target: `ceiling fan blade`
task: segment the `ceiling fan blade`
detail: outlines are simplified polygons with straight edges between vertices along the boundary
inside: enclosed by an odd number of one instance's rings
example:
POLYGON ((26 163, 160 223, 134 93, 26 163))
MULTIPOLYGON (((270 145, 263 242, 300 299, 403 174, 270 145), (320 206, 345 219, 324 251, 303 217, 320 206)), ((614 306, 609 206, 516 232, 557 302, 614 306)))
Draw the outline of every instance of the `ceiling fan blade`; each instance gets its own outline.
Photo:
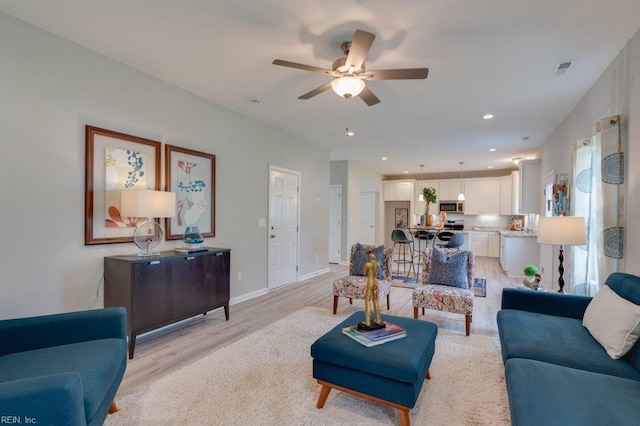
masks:
POLYGON ((362 99, 368 106, 372 106, 380 102, 380 100, 366 85, 362 91, 361 91, 359 95, 362 99))
POLYGON ((331 88, 331 82, 329 82, 325 84, 310 91, 298 97, 298 99, 302 99, 305 100, 315 96, 331 88))
POLYGON ((334 76, 334 72, 331 70, 313 66, 287 61, 279 59, 275 59, 271 64, 282 66, 303 70, 330 75, 334 76))
POLYGON ((388 80, 411 79, 423 79, 427 78, 428 74, 428 68, 414 68, 412 69, 401 69, 379 70, 375 70, 367 71, 365 75, 367 80, 388 80))
POLYGON ((354 70, 360 70, 370 49, 375 38, 375 34, 361 30, 356 30, 349 50, 345 64, 349 68, 353 67, 354 70))

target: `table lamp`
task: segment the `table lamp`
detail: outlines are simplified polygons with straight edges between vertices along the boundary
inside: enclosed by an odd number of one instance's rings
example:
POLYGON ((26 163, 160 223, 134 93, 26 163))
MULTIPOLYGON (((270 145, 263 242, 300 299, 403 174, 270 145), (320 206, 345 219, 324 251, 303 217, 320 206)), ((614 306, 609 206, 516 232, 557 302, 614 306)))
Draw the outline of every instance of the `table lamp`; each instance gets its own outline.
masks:
POLYGON ((152 220, 152 218, 162 218, 175 217, 176 213, 176 193, 152 190, 143 189, 145 190, 127 190, 121 191, 121 195, 120 212, 122 216, 134 218, 146 218, 146 220, 136 224, 136 229, 134 232, 134 243, 143 251, 138 255, 143 256, 150 256, 154 254, 152 250, 160 244, 164 234, 162 227, 160 224, 152 220))
POLYGON ((555 216, 553 217, 543 217, 539 219, 537 242, 543 244, 560 245, 559 256, 559 265, 558 269, 559 275, 558 282, 559 288, 558 293, 564 293, 564 280, 563 275, 564 271, 563 262, 564 258, 563 253, 563 247, 567 245, 582 245, 586 244, 586 230, 584 217, 566 216, 555 216))

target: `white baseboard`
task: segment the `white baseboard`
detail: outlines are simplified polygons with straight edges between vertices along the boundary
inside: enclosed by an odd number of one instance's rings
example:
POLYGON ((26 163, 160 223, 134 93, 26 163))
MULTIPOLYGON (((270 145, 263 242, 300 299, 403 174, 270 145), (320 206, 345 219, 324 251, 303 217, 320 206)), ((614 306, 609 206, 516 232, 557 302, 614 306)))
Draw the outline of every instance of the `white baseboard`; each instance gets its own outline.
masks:
POLYGON ((232 298, 230 300, 229 304, 232 305, 258 297, 269 293, 269 289, 265 288, 256 291, 232 298))
POLYGON ((298 281, 304 281, 323 274, 330 272, 330 268, 326 268, 307 274, 303 275, 298 278, 298 281))

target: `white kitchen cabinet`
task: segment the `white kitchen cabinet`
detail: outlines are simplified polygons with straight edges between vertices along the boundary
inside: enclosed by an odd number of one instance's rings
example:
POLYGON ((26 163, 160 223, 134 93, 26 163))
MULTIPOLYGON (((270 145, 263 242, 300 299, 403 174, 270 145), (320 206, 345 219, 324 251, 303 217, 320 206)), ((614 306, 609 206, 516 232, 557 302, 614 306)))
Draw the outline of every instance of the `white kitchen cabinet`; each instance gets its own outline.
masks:
POLYGON ((541 181, 541 160, 522 160, 518 165, 520 174, 519 197, 519 214, 541 213, 542 202, 541 181))
POLYGON ((385 181, 383 183, 384 201, 413 201, 414 193, 414 181, 385 181))
POLYGON ((498 258, 500 254, 500 234, 497 232, 487 232, 488 236, 487 241, 487 256, 490 257, 498 258))
POLYGON ((523 271, 525 266, 539 263, 539 246, 536 240, 536 237, 523 234, 522 236, 507 236, 503 234, 501 237, 500 262, 503 269, 508 276, 513 277, 524 277, 523 271))
POLYGON ((512 175, 500 178, 500 200, 499 215, 510 215, 515 214, 516 211, 514 201, 514 193, 513 189, 514 181, 512 175))
POLYGON ((439 182, 439 189, 440 191, 439 200, 456 200, 461 190, 461 184, 460 180, 443 180, 439 182))
POLYGON ((474 252, 475 252, 476 256, 487 256, 488 254, 487 244, 488 238, 487 232, 469 232, 469 249, 474 252))
POLYGON ((476 256, 499 257, 500 253, 500 235, 498 232, 478 231, 469 232, 469 249, 475 252, 476 256))
POLYGON ((439 181, 429 180, 425 180, 424 182, 420 181, 416 181, 414 186, 415 188, 415 193, 414 214, 419 215, 424 215, 425 213, 424 209, 426 205, 422 202, 417 202, 417 201, 422 193, 422 188, 432 187, 436 189, 436 202, 430 204, 429 209, 430 214, 439 214, 438 202, 440 198, 439 181))
POLYGON ((469 180, 465 181, 464 189, 465 195, 465 215, 492 214, 500 214, 500 179, 478 179, 476 180, 469 180))

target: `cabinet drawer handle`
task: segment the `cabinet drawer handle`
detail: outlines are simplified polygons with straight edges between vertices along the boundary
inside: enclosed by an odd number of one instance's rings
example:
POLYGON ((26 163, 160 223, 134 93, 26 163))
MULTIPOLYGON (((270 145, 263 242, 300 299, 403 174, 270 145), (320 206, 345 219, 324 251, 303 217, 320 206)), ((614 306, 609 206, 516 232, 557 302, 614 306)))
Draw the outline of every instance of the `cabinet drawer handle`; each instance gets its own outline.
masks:
POLYGON ((149 265, 155 265, 160 264, 160 261, 156 260, 157 261, 151 261, 150 260, 149 265))
POLYGON ((190 256, 185 258, 187 259, 185 260, 191 260, 195 259, 195 256, 190 256))
POLYGON ((223 253, 216 253, 216 256, 223 256, 223 253))

